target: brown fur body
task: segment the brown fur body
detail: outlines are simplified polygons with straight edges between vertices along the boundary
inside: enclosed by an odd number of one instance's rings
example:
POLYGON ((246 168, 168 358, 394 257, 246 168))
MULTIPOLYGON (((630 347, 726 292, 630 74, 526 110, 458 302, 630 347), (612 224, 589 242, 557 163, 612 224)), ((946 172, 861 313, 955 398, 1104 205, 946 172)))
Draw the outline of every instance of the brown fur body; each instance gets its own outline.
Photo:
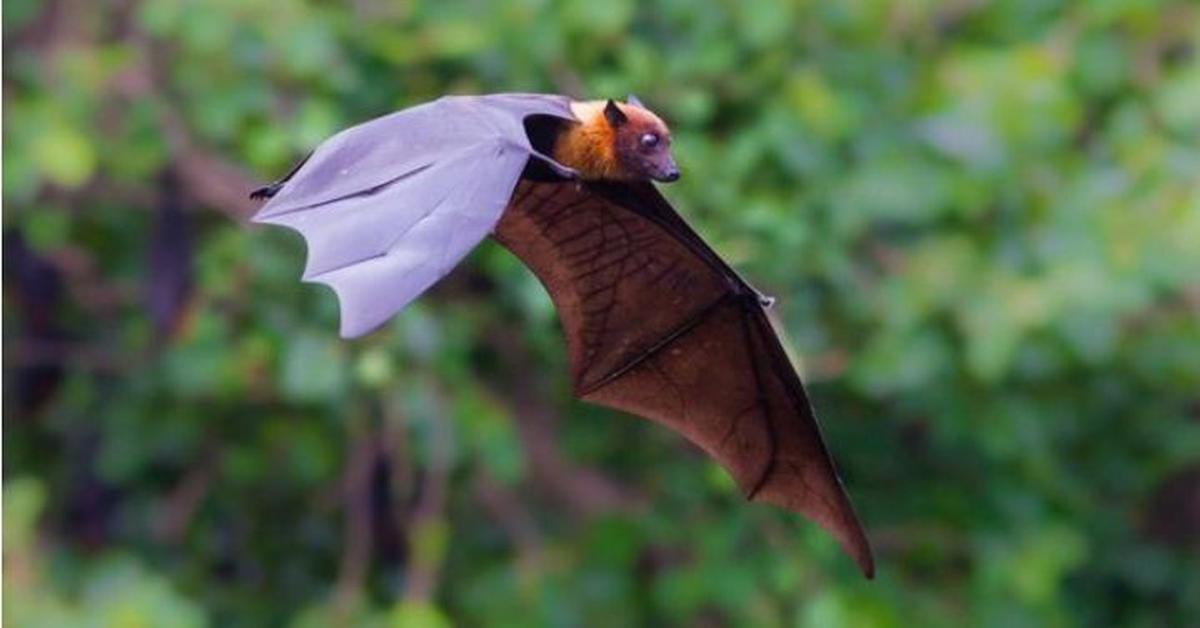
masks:
POLYGON ((583 180, 616 180, 625 181, 658 178, 659 170, 653 161, 667 161, 661 167, 675 169, 669 153, 670 135, 666 125, 657 115, 637 105, 611 101, 575 101, 570 108, 579 122, 567 126, 556 139, 552 155, 557 161, 578 171, 583 180), (650 133, 660 138, 661 145, 651 148, 643 147, 639 144, 640 138, 650 133), (605 113, 608 102, 613 102, 621 114, 605 113))

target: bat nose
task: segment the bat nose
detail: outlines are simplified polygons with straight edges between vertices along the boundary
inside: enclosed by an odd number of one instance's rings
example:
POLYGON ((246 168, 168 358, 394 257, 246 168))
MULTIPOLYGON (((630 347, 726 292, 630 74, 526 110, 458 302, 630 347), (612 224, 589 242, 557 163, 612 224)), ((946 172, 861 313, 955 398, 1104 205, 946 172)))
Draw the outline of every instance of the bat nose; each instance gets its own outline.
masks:
POLYGON ((661 175, 660 181, 667 182, 674 182, 680 178, 680 172, 677 167, 672 166, 661 175))

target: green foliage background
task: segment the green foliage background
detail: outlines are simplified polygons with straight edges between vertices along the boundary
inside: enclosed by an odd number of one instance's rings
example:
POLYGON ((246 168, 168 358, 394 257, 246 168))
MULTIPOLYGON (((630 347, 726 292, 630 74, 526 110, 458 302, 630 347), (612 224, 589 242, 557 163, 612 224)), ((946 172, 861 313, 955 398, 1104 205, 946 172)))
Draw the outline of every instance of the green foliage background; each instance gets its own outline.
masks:
POLYGON ((733 2, 533 0, 499 3, 261 0, 6 0, 4 8, 4 228, 62 280, 62 294, 38 309, 41 274, 23 283, 5 237, 4 622, 10 626, 359 625, 1168 626, 1200 623, 1200 8, 1186 0, 733 2), (725 474, 674 436, 635 419, 570 401, 555 314, 536 280, 501 248, 488 243, 443 284, 367 340, 340 342, 332 293, 298 281, 304 249, 295 235, 246 226, 248 185, 277 177, 307 150, 339 128, 443 93, 552 91, 590 97, 637 95, 672 123, 684 178, 664 191, 710 242, 778 303, 832 448, 878 553, 879 578, 866 583, 825 534, 797 517, 742 500, 725 474), (50 392, 36 403, 18 403, 23 372, 49 367, 50 392))

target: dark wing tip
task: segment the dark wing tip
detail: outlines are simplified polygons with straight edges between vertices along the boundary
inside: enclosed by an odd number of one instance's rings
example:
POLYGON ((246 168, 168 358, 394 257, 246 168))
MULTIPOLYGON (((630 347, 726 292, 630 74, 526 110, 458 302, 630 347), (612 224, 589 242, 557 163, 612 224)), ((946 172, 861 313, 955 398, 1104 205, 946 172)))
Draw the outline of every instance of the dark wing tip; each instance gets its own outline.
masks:
POLYGON ((864 575, 867 580, 874 580, 875 576, 875 565, 872 557, 868 556, 865 563, 860 563, 860 567, 864 575))
POLYGON ((841 515, 845 518, 837 523, 822 521, 817 522, 832 534, 847 555, 853 559, 868 580, 874 579, 875 571, 875 562, 871 545, 860 522, 854 512, 847 497, 843 496, 846 510, 841 515))
POLYGON ((843 492, 838 500, 841 504, 832 518, 822 517, 816 519, 817 523, 833 536, 843 550, 858 566, 865 577, 869 580, 873 579, 875 574, 875 562, 872 548, 861 523, 856 515, 847 495, 843 492))
POLYGON ((873 580, 876 572, 876 566, 872 550, 864 534, 855 546, 851 554, 853 559, 867 580, 873 580))
MULTIPOLYGON (((746 494, 748 500, 770 503, 800 514, 811 520, 833 537, 845 555, 853 561, 868 580, 874 579, 875 571, 875 562, 872 548, 864 530, 845 494, 835 498, 840 504, 833 511, 815 512, 778 494, 772 494, 762 489, 757 495, 746 494)), ((769 487, 769 482, 763 488, 769 487)))

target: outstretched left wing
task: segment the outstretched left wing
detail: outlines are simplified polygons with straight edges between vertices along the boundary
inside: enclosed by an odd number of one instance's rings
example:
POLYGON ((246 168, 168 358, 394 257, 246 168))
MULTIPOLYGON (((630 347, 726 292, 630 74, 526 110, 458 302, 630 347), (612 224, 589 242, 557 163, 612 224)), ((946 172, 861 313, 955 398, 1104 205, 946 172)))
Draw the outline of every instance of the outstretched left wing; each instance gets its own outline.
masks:
POLYGON ((571 173, 532 147, 523 124, 527 117, 538 114, 572 120, 568 97, 530 94, 499 94, 482 96, 451 96, 381 117, 343 131, 325 141, 283 182, 253 220, 293 228, 303 236, 309 249, 303 280, 328 284, 339 296, 342 337, 360 336, 380 325, 448 272, 494 228, 510 199, 513 190, 530 157, 537 157, 562 174, 571 173))
POLYGON ((761 499, 806 515, 831 533, 869 578, 875 571, 871 549, 825 445, 801 381, 781 345, 764 310, 765 299, 734 272, 698 237, 650 183, 521 182, 495 233, 497 240, 527 264, 547 289, 559 315, 566 338, 575 397, 633 413, 673 429, 704 450, 730 472, 748 499, 761 499))

